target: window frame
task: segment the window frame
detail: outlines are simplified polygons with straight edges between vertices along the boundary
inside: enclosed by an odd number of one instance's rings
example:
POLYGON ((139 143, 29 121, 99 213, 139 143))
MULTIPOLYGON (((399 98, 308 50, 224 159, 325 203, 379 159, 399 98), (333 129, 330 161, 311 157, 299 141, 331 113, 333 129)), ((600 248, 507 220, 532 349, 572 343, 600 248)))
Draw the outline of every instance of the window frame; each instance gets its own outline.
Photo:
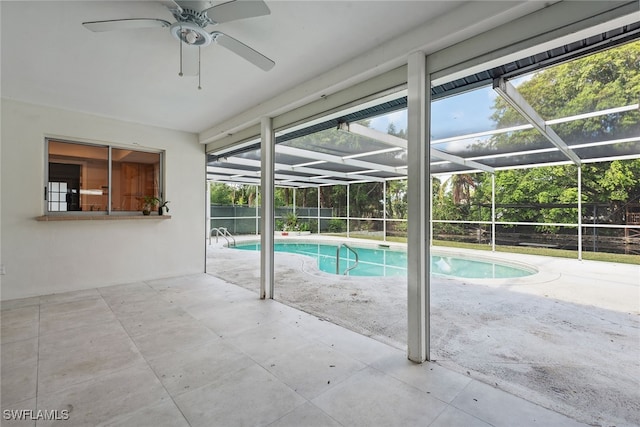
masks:
POLYGON ((44 152, 44 189, 43 200, 44 204, 43 208, 44 216, 130 216, 133 214, 141 214, 139 210, 113 210, 112 202, 113 192, 113 187, 112 180, 113 176, 112 169, 113 162, 112 149, 118 149, 128 150, 142 153, 155 154, 159 154, 158 189, 158 197, 165 201, 165 166, 166 150, 158 149, 147 147, 142 148, 136 145, 131 145, 117 144, 105 142, 89 142, 49 136, 45 137, 44 152), (50 155, 49 146, 50 142, 55 142, 87 146, 107 149, 107 185, 108 193, 106 210, 82 211, 54 211, 50 210, 49 191, 49 173, 50 155))

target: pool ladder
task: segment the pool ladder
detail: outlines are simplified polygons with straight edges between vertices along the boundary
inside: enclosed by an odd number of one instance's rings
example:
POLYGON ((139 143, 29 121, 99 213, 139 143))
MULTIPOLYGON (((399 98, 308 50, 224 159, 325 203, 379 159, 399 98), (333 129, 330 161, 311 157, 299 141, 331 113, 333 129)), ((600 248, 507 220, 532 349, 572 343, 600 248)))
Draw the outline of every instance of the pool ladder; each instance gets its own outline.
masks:
POLYGON ((336 274, 340 275, 340 251, 343 246, 345 247, 355 255, 355 262, 352 266, 347 268, 342 274, 345 275, 350 271, 356 268, 358 264, 359 260, 358 253, 351 247, 345 243, 343 243, 337 248, 336 253, 336 274))
POLYGON ((222 236, 227 242, 227 246, 229 247, 234 246, 235 248, 236 244, 236 243, 235 239, 232 234, 228 231, 226 227, 220 227, 216 228, 212 228, 211 230, 211 234, 209 237, 209 244, 211 244, 211 236, 214 232, 215 230, 216 236, 216 244, 218 241, 218 236, 222 236), (233 244, 230 244, 232 240, 233 244), (228 239, 231 238, 231 241, 228 239))

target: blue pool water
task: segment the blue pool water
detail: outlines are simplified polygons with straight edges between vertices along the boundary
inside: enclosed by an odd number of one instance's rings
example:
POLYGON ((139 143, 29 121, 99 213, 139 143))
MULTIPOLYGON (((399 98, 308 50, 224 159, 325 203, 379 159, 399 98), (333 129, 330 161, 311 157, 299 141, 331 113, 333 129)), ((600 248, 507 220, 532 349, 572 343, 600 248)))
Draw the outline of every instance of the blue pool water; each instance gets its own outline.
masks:
MULTIPOLYGON (((431 270, 432 274, 465 278, 509 278, 522 277, 534 274, 533 270, 508 265, 496 262, 458 257, 431 254, 431 270)), ((407 252, 392 250, 385 248, 354 248, 360 258, 357 267, 347 273, 351 276, 407 276, 407 252)), ((336 274, 336 255, 337 245, 292 242, 282 243, 275 242, 274 248, 276 252, 286 252, 310 256, 317 259, 319 269, 324 272, 336 274)), ((355 264, 355 255, 344 246, 340 249, 340 274, 355 264)), ((235 249, 260 251, 260 243, 238 244, 235 249)))

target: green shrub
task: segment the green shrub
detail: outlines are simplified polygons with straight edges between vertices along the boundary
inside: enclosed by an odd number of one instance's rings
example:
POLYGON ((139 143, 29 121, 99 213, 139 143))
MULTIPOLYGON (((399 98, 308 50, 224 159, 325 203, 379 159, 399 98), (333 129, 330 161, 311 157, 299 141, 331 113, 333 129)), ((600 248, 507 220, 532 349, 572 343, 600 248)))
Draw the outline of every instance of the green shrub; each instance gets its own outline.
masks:
POLYGON ((309 223, 305 222, 301 222, 298 227, 299 231, 309 231, 309 223))
POLYGON ((332 218, 328 223, 328 228, 329 232, 335 233, 339 233, 344 231, 345 229, 345 224, 343 220, 336 218, 332 218))

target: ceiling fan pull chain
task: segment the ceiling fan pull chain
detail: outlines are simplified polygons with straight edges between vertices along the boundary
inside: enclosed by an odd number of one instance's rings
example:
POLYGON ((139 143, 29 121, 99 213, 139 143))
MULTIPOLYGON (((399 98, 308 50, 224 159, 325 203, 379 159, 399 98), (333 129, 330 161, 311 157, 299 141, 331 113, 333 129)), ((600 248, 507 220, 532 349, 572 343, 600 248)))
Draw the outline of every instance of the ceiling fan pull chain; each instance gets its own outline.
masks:
POLYGON ((198 90, 200 90, 202 89, 201 84, 201 48, 199 45, 198 50, 198 90))

